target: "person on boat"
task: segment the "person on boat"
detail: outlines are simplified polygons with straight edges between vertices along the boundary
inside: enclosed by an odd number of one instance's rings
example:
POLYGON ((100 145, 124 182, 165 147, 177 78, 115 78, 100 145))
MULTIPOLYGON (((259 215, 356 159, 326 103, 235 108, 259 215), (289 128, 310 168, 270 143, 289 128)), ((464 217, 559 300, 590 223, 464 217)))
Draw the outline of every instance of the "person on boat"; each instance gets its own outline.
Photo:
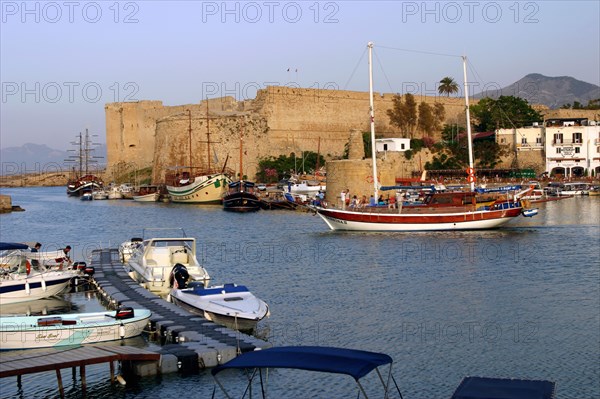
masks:
POLYGON ((369 205, 367 205, 373 207, 377 205, 377 203, 373 195, 371 195, 369 201, 369 205))
POLYGON ((360 201, 358 199, 356 195, 355 194, 352 198, 351 202, 350 202, 349 206, 351 209, 358 208, 359 206, 360 201))
POLYGON ((386 201, 384 200, 383 195, 380 195, 377 202, 377 205, 386 205, 386 201))
POLYGON ((392 197, 388 197, 388 208, 391 209, 395 209, 396 207, 396 196, 390 196, 392 197))
MULTIPOLYGON (((37 241, 33 248, 31 248, 31 252, 35 252, 36 253, 40 251, 42 245, 38 242, 37 241)), ((31 266, 35 266, 35 267, 39 266, 39 261, 36 259, 32 259, 31 262, 31 266)))
POLYGON ((341 203, 341 208, 344 209, 345 209, 346 203, 346 191, 344 190, 343 189, 340 195, 341 203))

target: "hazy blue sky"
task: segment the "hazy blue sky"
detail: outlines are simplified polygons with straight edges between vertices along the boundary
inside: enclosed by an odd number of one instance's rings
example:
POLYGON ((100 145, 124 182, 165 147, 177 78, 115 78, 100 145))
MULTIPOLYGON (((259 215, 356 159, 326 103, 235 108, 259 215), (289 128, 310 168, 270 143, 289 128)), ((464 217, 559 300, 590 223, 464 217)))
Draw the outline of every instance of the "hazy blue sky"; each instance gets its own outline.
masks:
POLYGON ((67 149, 77 133, 87 128, 105 141, 104 103, 148 99, 161 100, 167 105, 195 103, 206 97, 233 95, 239 99, 253 98, 257 89, 272 84, 368 91, 368 82, 365 50, 368 40, 375 43, 375 90, 382 92, 403 92, 407 88, 421 87, 425 91, 436 92, 436 82, 449 75, 462 84, 462 66, 459 58, 428 55, 394 50, 398 48, 459 55, 466 54, 472 66, 468 78, 482 87, 506 86, 533 72, 551 76, 567 75, 594 84, 600 84, 600 1, 473 1, 441 2, 403 1, 268 1, 246 2, 198 1, 65 1, 50 2, 1 1, 0 71, 2 86, 0 147, 19 146, 28 142, 46 144, 53 148, 67 149))

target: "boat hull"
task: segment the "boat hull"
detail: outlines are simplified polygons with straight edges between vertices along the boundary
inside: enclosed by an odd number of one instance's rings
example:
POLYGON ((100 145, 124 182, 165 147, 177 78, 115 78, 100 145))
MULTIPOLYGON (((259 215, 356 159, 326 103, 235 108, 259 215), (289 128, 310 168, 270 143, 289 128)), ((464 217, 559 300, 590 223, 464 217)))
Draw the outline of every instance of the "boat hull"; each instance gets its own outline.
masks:
POLYGON ((263 301, 257 298, 243 286, 226 285, 226 286, 209 287, 208 289, 200 289, 200 292, 206 291, 208 292, 213 291, 216 293, 208 295, 199 294, 194 294, 194 288, 180 290, 176 289, 172 290, 171 295, 171 300, 179 306, 191 312, 202 316, 211 321, 229 328, 244 331, 250 331, 255 329, 258 322, 269 315, 269 309, 267 304, 263 301))
POLYGON ((226 174, 215 174, 213 175, 202 176, 196 177, 193 183, 182 186, 171 186, 167 185, 166 188, 171 198, 171 202, 186 203, 221 204, 223 196, 227 192, 227 187, 231 180, 226 174))
POLYGON ((159 199, 160 194, 158 192, 144 195, 135 195, 133 196, 133 200, 137 202, 157 202, 159 199))
POLYGON ((251 193, 245 192, 236 192, 238 193, 227 194, 223 199, 223 209, 227 211, 238 212, 253 212, 257 211, 261 209, 261 202, 259 198, 255 195, 251 193))
POLYGON ((315 207, 314 209, 332 230, 359 231, 436 231, 459 230, 477 230, 492 229, 502 226, 521 214, 522 207, 490 211, 486 210, 478 211, 449 213, 451 212, 437 213, 408 214, 400 213, 396 214, 388 213, 345 211, 315 207))
POLYGON ((110 341, 133 337, 141 334, 149 322, 151 311, 144 309, 134 309, 134 317, 127 319, 117 319, 106 312, 102 312, 83 314, 72 314, 54 315, 45 319, 60 319, 62 323, 51 325, 40 325, 39 319, 45 318, 39 316, 17 317, 0 317, 0 350, 7 350, 28 349, 77 345, 110 341))
POLYGON ((69 286, 70 280, 75 276, 70 273, 62 273, 56 276, 40 277, 35 277, 26 279, 10 280, 0 280, 0 305, 18 303, 36 300, 53 296, 63 292, 69 286))

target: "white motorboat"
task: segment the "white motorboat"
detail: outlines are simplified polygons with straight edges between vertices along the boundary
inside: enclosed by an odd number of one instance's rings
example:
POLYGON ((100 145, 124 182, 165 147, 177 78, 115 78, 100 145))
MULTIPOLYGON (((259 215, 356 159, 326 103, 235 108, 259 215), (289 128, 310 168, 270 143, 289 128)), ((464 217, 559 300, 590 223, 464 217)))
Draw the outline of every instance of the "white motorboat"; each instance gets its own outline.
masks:
POLYGON ((69 270, 48 270, 42 263, 37 263, 33 265, 21 251, 28 250, 28 246, 23 244, 4 243, 0 243, 0 250, 4 251, 0 257, 2 264, 0 264, 0 305, 30 301, 50 297, 58 294, 65 290, 69 285, 71 279, 77 275, 77 271, 69 270))
POLYGON ((133 252, 140 244, 144 240, 138 237, 134 237, 129 241, 123 242, 119 247, 119 252, 120 258, 122 263, 127 263, 133 252))
POLYGON ((160 197, 160 192, 158 186, 150 185, 144 185, 140 186, 139 190, 133 194, 133 200, 139 202, 157 202, 160 197))
POLYGON ((270 315, 268 305, 263 301, 252 294, 246 286, 233 284, 229 284, 207 287, 203 285, 193 283, 188 287, 187 283, 188 275, 186 268, 178 264, 173 270, 173 279, 176 283, 171 291, 171 300, 178 305, 192 312, 203 316, 209 320, 233 329, 244 331, 250 331, 255 329, 258 322, 264 318, 270 315))
POLYGON ((208 272, 200 265, 196 257, 196 238, 186 237, 177 238, 171 237, 144 239, 134 250, 125 266, 126 270, 133 279, 141 284, 151 291, 167 295, 172 284, 169 280, 171 271, 176 264, 180 264, 186 267, 192 281, 199 281, 206 285, 210 279, 208 272))
POLYGON ((123 192, 122 192, 120 187, 113 184, 109 187, 108 192, 108 199, 111 200, 118 199, 122 199, 123 197, 123 192))
POLYGON ((108 192, 107 192, 103 190, 95 190, 97 191, 93 191, 92 194, 94 200, 104 200, 108 199, 108 192))
POLYGON ((150 311, 146 309, 121 308, 115 312, 104 312, 54 315, 41 317, 37 316, 0 316, 0 324, 1 350, 29 349, 95 343, 130 338, 141 334, 148 323, 151 315, 150 311))

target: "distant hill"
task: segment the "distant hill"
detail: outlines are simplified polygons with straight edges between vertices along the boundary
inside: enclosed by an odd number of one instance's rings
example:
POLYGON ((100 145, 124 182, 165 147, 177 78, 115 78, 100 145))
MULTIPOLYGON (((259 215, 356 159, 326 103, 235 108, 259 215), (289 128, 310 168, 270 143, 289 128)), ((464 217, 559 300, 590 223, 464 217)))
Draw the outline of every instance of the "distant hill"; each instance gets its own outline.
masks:
MULTIPOLYGON (((73 166, 80 167, 72 163, 65 163, 65 160, 77 154, 74 152, 53 149, 45 145, 28 143, 18 147, 11 147, 0 149, 0 160, 1 166, 0 171, 0 175, 6 175, 36 172, 59 171, 69 171, 73 166)), ((103 144, 96 147, 92 155, 102 157, 94 168, 106 164, 106 145, 103 144)))
POLYGON ((535 73, 527 75, 518 81, 506 87, 499 90, 493 90, 475 95, 474 98, 481 98, 486 96, 496 98, 502 95, 520 97, 527 100, 531 104, 543 104, 554 110, 567 103, 573 104, 575 100, 585 105, 592 99, 600 98, 600 86, 581 81, 569 76, 550 77, 535 73))

